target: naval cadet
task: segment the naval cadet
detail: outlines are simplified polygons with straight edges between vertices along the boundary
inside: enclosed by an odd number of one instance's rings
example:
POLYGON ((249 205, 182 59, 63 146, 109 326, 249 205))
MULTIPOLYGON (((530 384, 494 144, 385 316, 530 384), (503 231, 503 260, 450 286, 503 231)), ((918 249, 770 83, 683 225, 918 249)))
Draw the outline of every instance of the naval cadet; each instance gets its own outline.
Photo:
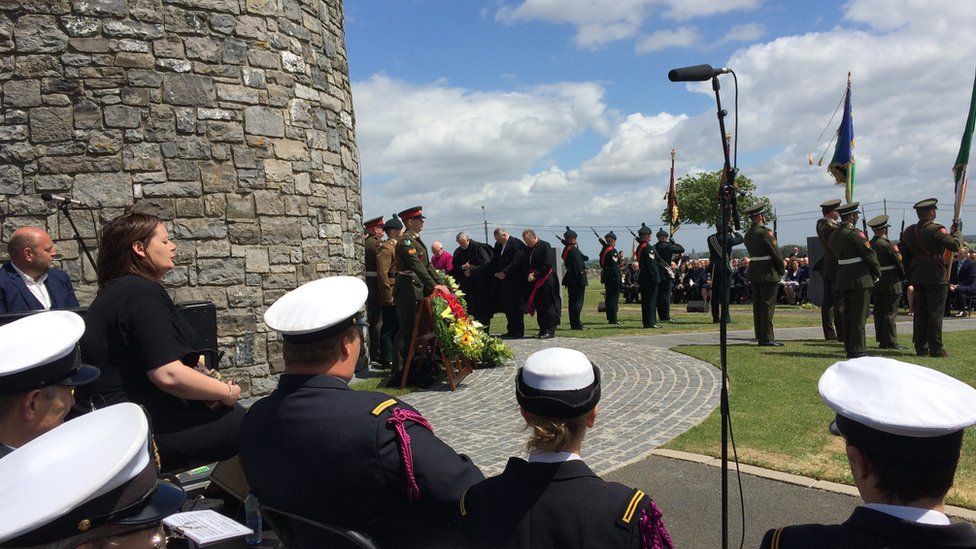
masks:
POLYGON ((765 226, 765 205, 761 203, 746 210, 752 224, 743 237, 750 258, 747 271, 747 281, 751 284, 754 330, 759 346, 782 346, 783 344, 775 340, 773 323, 779 282, 785 273, 784 262, 773 231, 765 226))
POLYGON ((556 347, 535 352, 526 359, 516 378, 516 399, 527 428, 531 431, 528 460, 511 457, 503 472, 471 487, 461 499, 459 507, 462 526, 471 544, 477 548, 557 547, 562 549, 583 548, 672 548, 673 544, 663 522, 660 510, 646 492, 603 480, 588 467, 581 457, 584 435, 595 426, 601 392, 600 370, 579 351, 556 347))
POLYGON ((620 295, 623 288, 622 275, 615 245, 617 238, 614 232, 610 230, 601 241, 602 248, 600 254, 601 281, 605 290, 605 305, 608 324, 615 325, 623 324, 618 320, 619 301, 620 295))
POLYGON ((158 479, 158 464, 154 454, 148 420, 143 410, 134 403, 122 403, 99 409, 67 422, 44 434, 0 460, 0 480, 4 496, 0 501, 0 547, 120 547, 135 549, 161 548, 166 546, 166 537, 160 524, 162 519, 180 510, 186 498, 181 488, 158 479))
POLYGON ((881 278, 881 272, 876 254, 866 236, 857 226, 859 202, 852 202, 836 208, 841 220, 840 227, 831 234, 830 245, 836 256, 837 262, 837 277, 835 290, 841 292, 845 351, 848 358, 856 358, 866 355, 865 324, 868 316, 870 291, 881 278))
POLYGON ((669 233, 661 228, 656 234, 658 242, 654 246, 661 272, 661 282, 658 289, 657 302, 657 314, 660 321, 665 322, 671 322, 670 307, 675 275, 672 265, 672 261, 676 255, 684 253, 684 248, 675 242, 669 233))
POLYGON ((897 332, 896 323, 899 299, 902 292, 902 280, 906 277, 899 247, 888 240, 889 219, 888 215, 878 215, 867 222, 875 234, 871 241, 871 247, 876 253, 882 276, 872 291, 874 299, 873 313, 876 337, 881 349, 906 349, 897 343, 897 332))
MULTIPOLYGON (((716 227, 716 233, 711 235, 706 239, 709 252, 710 275, 712 290, 712 295, 710 308, 713 323, 720 323, 720 304, 722 300, 721 292, 723 287, 726 294, 731 296, 731 278, 733 273, 732 262, 732 248, 745 242, 742 234, 729 227, 727 246, 725 255, 727 259, 723 260, 721 227, 716 227)), ((726 311, 724 317, 726 324, 731 322, 730 313, 726 311)))
POLYGON ((382 326, 380 332, 380 352, 379 359, 383 368, 392 370, 396 351, 396 336, 398 329, 397 311, 393 296, 397 270, 395 262, 396 247, 403 231, 403 224, 395 213, 392 218, 384 223, 383 228, 387 238, 380 245, 376 253, 376 258, 378 290, 382 307, 382 326))
POLYGON ((551 245, 547 241, 541 240, 532 229, 526 229, 522 234, 527 250, 527 281, 530 292, 527 301, 527 311, 529 315, 536 314, 539 330, 538 339, 550 339, 554 337, 556 328, 560 323, 561 305, 560 287, 555 267, 555 253, 551 245))
POLYGON ((584 306, 585 291, 587 285, 586 262, 590 259, 579 250, 577 239, 578 234, 567 226, 563 238, 564 248, 561 255, 565 269, 562 284, 567 287, 570 324, 572 330, 585 330, 580 316, 584 306))
POLYGON ((369 289, 369 296, 367 302, 367 318, 370 325, 369 330, 369 360, 378 364, 381 353, 381 342, 382 304, 379 293, 376 257, 382 240, 384 222, 383 217, 379 216, 363 222, 366 235, 364 244, 365 274, 366 282, 369 289))
MULTIPOLYGON (((360 311, 368 292, 361 279, 339 276, 310 281, 278 299, 263 316, 268 327, 281 334, 284 369, 275 392, 253 404, 243 420, 240 439, 241 459, 249 487, 262 504, 318 522, 349 529, 371 536, 382 547, 456 547, 456 509, 464 490, 485 478, 474 464, 436 437, 426 419, 414 408, 384 393, 352 390, 349 386, 362 338, 360 311)), ((297 539, 302 547, 329 547, 325 539, 297 539)))
POLYGON ((636 261, 638 265, 638 282, 640 294, 642 321, 643 328, 659 328, 656 317, 657 297, 661 287, 662 277, 655 248, 650 245, 651 229, 643 223, 638 231, 638 247, 635 253, 636 261))
POLYGON ((768 531, 761 542, 762 549, 812 549, 816 548, 861 549, 898 549, 976 547, 976 529, 967 522, 951 523, 945 512, 945 497, 952 484, 959 460, 965 428, 976 424, 976 389, 936 370, 885 358, 865 357, 836 363, 825 371, 818 383, 821 399, 836 412, 835 424, 845 443, 846 456, 855 485, 863 501, 844 523, 836 525, 813 524, 793 526, 768 531))
POLYGON ((837 260, 836 255, 830 245, 830 238, 835 230, 839 228, 837 208, 841 205, 841 199, 831 199, 820 204, 823 217, 817 221, 816 229, 823 255, 813 268, 820 272, 823 283, 823 294, 821 302, 821 312, 823 332, 825 340, 835 340, 844 341, 844 333, 841 294, 835 290, 837 281, 837 260))
POLYGON ((948 357, 942 341, 942 328, 944 308, 948 293, 948 279, 947 272, 952 252, 958 251, 962 245, 961 234, 950 234, 944 226, 934 221, 937 213, 937 199, 931 198, 917 202, 914 206, 919 222, 906 228, 901 236, 900 243, 906 266, 914 292, 913 342, 917 356, 948 357))

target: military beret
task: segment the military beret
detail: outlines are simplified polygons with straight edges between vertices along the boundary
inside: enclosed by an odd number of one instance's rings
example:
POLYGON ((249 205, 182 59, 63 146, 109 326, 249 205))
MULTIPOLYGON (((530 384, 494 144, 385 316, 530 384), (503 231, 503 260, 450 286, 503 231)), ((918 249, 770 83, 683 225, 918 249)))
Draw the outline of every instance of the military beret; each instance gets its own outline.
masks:
POLYGON ((838 207, 836 210, 841 216, 845 216, 856 212, 860 205, 858 201, 854 201, 843 205, 838 207))
POLYGON ((370 229, 382 226, 383 224, 383 216, 379 216, 368 220, 364 222, 364 226, 366 229, 370 229))
POLYGON ((422 206, 416 206, 399 212, 399 217, 405 220, 418 218, 421 219, 425 219, 422 213, 422 206))
POLYGON ((833 210, 840 206, 842 202, 840 199, 831 199, 833 200, 828 200, 821 203, 820 206, 823 209, 828 209, 833 210))
POLYGON ((393 214, 391 219, 387 221, 383 224, 383 229, 386 230, 397 229, 395 230, 403 229, 403 225, 396 214, 393 214))
POLYGON ((0 327, 0 395, 11 395, 33 390, 48 385, 67 385, 74 386, 86 384, 99 378, 100 369, 80 363, 77 345, 85 330, 84 320, 76 313, 61 310, 35 313, 0 327))
POLYGON ((924 209, 933 208, 937 208, 938 199, 934 198, 930 198, 928 199, 922 200, 914 204, 913 208, 917 210, 924 209))
POLYGON ((323 340, 341 333, 353 325, 366 325, 359 312, 366 300, 368 292, 366 284, 360 278, 347 276, 332 276, 308 282, 282 296, 271 305, 264 314, 264 320, 268 327, 281 334, 284 341, 294 343, 306 343, 323 340))
POLYGON ((516 389, 517 402, 525 411, 544 417, 571 418, 580 416, 590 411, 597 405, 601 395, 600 371, 582 352, 564 348, 555 347, 535 352, 527 358, 523 367, 518 370, 516 389))
POLYGON ((638 230, 638 234, 641 235, 650 235, 653 231, 643 223, 642 223, 640 228, 638 230))
POLYGON ((890 227, 889 220, 889 216, 883 214, 874 217, 866 223, 866 224, 874 229, 879 230, 885 228, 890 227))
POLYGON ((578 236, 576 232, 572 230, 569 226, 566 226, 566 230, 563 235, 564 239, 575 238, 578 236))
POLYGON ((746 209, 746 214, 752 217, 756 216, 765 212, 766 208, 765 203, 761 202, 751 207, 746 209))

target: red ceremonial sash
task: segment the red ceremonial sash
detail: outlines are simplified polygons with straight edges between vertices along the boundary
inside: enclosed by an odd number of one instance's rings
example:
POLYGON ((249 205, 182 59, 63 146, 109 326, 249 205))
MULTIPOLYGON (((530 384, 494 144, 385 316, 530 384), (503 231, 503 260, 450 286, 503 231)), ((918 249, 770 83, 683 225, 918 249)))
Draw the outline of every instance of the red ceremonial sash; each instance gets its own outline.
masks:
MULTIPOLYGON (((537 292, 552 274, 552 268, 550 268, 542 278, 536 278, 534 286, 528 299, 527 312, 530 316, 535 314, 535 299, 537 292)), ((534 270, 529 273, 535 273, 534 270)))
POLYGON ((600 264, 601 268, 605 266, 606 257, 607 253, 614 250, 614 246, 606 246, 600 255, 600 264))
POLYGON ((561 257, 564 262, 565 262, 568 256, 571 246, 566 246, 562 252, 561 257))

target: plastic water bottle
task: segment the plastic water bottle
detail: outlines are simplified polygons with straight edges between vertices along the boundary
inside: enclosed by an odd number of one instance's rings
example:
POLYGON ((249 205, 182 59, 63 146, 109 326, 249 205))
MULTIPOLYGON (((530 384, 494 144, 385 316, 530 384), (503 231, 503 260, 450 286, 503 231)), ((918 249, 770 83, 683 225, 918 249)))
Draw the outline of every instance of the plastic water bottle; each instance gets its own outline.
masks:
POLYGON ((260 512, 258 498, 250 491, 244 502, 245 512, 245 525, 249 528, 253 530, 253 533, 245 537, 245 544, 253 546, 259 545, 262 541, 263 536, 262 531, 262 518, 260 512))

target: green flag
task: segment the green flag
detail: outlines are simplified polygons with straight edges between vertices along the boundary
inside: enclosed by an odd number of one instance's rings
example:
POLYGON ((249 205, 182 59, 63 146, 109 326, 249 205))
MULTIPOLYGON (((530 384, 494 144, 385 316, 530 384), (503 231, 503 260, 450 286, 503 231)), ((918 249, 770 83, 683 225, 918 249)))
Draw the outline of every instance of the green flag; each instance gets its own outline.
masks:
POLYGON ((974 84, 968 116, 959 151, 953 169, 955 189, 954 220, 958 220, 965 199, 966 189, 968 183, 967 170, 970 153, 972 138, 976 121, 976 80, 974 80, 974 84))

